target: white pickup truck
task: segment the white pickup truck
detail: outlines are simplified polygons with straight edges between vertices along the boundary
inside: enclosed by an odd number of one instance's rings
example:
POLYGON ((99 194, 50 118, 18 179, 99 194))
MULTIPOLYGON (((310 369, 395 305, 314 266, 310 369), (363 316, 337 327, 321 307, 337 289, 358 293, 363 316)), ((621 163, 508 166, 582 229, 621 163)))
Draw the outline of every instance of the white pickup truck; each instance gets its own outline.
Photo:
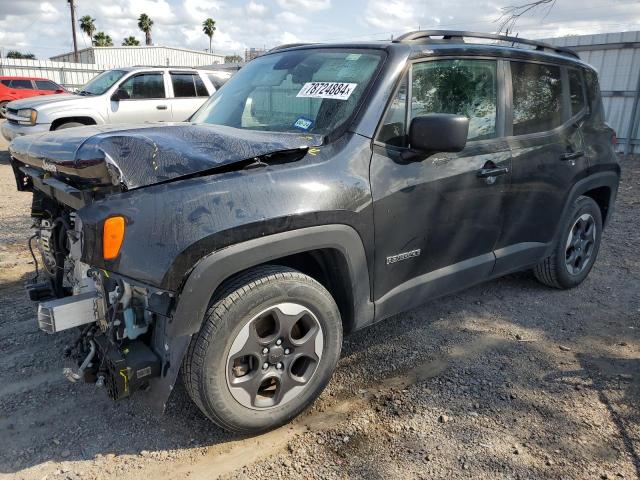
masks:
POLYGON ((187 120, 224 81, 224 76, 217 72, 179 67, 132 67, 104 71, 75 93, 35 97, 12 102, 7 105, 6 120, 2 126, 2 134, 9 142, 18 136, 86 125, 95 125, 121 123, 165 122, 179 122, 187 120))

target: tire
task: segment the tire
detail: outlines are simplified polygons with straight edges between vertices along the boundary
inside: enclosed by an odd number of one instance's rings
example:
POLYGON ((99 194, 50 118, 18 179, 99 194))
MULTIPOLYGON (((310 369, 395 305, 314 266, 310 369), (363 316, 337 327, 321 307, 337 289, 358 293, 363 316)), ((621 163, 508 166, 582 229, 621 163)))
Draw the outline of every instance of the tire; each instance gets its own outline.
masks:
POLYGON ((299 414, 317 398, 330 380, 340 355, 342 339, 342 324, 338 307, 330 294, 320 283, 296 270, 280 266, 268 265, 255 268, 232 278, 224 284, 207 311, 200 331, 192 339, 182 364, 184 385, 193 401, 207 417, 224 429, 243 434, 254 434, 275 428, 286 423, 299 414))
POLYGON ((0 102, 0 118, 6 118, 5 113, 6 115, 6 108, 9 101, 4 101, 0 102))
POLYGON ((598 254, 602 232, 602 215, 598 204, 592 199, 582 195, 574 201, 555 246, 552 254, 539 263, 534 269, 534 275, 543 284, 560 289, 569 289, 577 286, 583 282, 591 270, 598 254))
POLYGON ((55 131, 65 129, 78 127, 85 126, 85 124, 78 122, 68 122, 58 125, 55 129, 55 131))

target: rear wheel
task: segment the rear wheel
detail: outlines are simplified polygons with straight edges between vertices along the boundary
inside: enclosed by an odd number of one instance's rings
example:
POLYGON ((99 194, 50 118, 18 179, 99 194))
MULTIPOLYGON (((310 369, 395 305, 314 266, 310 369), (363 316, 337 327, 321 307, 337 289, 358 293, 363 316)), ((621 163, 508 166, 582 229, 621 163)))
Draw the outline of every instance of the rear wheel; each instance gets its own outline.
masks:
POLYGON ((0 103, 0 118, 6 118, 7 104, 10 102, 8 101, 3 101, 1 102, 0 103))
POLYGON ((342 338, 342 325, 338 308, 328 291, 314 279, 295 270, 277 266, 264 266, 246 272, 229 281, 207 312, 201 330, 192 340, 183 364, 183 377, 188 393, 201 410, 214 422, 226 429, 242 433, 256 433, 276 427, 289 421, 314 401, 328 383, 339 357, 342 338))
POLYGON ((602 217, 600 209, 596 202, 589 197, 581 196, 575 201, 552 254, 535 267, 534 274, 539 281, 545 284, 556 288, 565 289, 572 288, 580 284, 588 275, 596 259, 599 249, 602 231, 602 217))

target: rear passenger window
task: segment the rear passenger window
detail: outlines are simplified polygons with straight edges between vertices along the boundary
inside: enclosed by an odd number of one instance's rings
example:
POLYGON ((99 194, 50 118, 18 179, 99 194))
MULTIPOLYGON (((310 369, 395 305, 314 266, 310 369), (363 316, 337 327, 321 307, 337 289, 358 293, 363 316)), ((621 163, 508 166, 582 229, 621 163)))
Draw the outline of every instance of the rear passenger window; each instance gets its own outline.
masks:
POLYGON ((10 86, 15 89, 34 89, 30 80, 12 80, 10 86))
POLYGON ((562 86, 560 68, 556 66, 519 62, 512 62, 511 67, 513 98, 513 135, 523 135, 551 130, 563 124, 562 99, 562 86))
POLYGON ((11 80, 0 80, 0 83, 5 86, 9 87, 11 83, 11 80))
POLYGON ((186 97, 209 96, 206 88, 199 75, 190 73, 171 73, 171 78, 175 97, 186 97))
POLYGON ((577 70, 569 69, 568 73, 569 81, 569 88, 571 108, 571 112, 572 116, 576 115, 581 112, 586 105, 582 80, 581 76, 577 70))
POLYGON ((411 88, 411 119, 416 117, 433 113, 443 113, 463 115, 470 119, 468 140, 476 140, 496 137, 497 85, 496 62, 491 60, 437 60, 414 64, 411 88))

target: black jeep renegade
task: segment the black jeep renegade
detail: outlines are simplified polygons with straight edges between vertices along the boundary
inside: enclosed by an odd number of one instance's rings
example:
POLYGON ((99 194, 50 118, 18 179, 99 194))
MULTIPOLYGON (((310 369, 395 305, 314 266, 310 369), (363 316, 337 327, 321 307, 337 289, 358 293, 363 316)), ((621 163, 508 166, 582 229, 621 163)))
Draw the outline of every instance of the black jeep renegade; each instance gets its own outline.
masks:
POLYGON ((162 408, 180 371, 191 398, 210 419, 229 430, 250 433, 272 428, 291 420, 316 398, 328 382, 340 355, 342 336, 437 297, 515 271, 531 269, 542 283, 565 290, 583 282, 596 260, 603 228, 612 216, 620 173, 613 147, 614 133, 604 122, 597 74, 571 51, 532 41, 466 32, 421 31, 410 33, 388 43, 282 46, 247 64, 186 123, 132 126, 90 126, 16 139, 9 147, 19 190, 33 191, 34 238, 42 257, 39 279, 27 287, 32 299, 39 300, 38 323, 48 333, 76 327, 80 335, 66 353, 77 360, 78 368, 64 369, 68 379, 98 382, 116 400, 141 389, 162 408))

